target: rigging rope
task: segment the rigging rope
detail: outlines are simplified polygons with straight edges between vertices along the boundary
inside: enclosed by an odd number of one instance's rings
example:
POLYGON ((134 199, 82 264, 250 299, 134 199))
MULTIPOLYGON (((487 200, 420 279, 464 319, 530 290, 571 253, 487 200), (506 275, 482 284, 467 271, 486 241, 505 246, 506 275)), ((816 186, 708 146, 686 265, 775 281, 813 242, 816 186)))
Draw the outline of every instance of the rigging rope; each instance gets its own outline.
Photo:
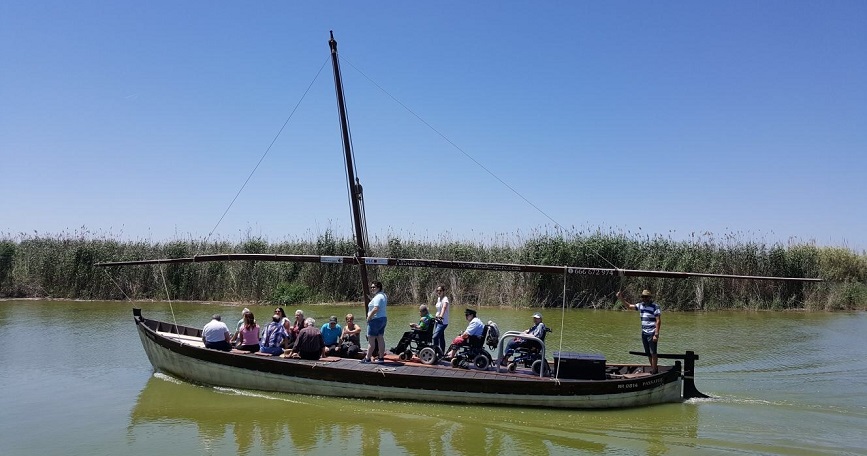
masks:
MULTIPOLYGON (((563 334, 564 336, 566 325, 565 327, 566 296, 567 286, 566 286, 568 275, 568 267, 564 267, 563 280, 562 307, 561 305, 561 325, 559 345, 559 352, 562 357, 563 349, 563 334)), ((555 373, 554 378, 555 381, 559 381, 559 364, 555 364, 554 369, 555 373)), ((547 363, 547 360, 543 360, 543 363, 547 363)))
MULTIPOLYGON (((372 84, 399 105, 457 150, 513 193, 538 212, 553 223, 556 227, 565 232, 565 228, 552 217, 492 171, 438 130, 394 96, 387 91, 348 60, 342 58, 341 62, 345 61, 348 64, 372 84)), ((614 269, 618 267, 604 256, 596 249, 590 246, 590 250, 598 257, 614 269)))
POLYGON ((215 225, 204 240, 203 246, 216 230, 244 189, 256 171, 270 151, 291 119, 317 79, 330 58, 329 56, 322 65, 308 86, 275 136, 260 158, 259 160, 231 201, 226 209, 215 225))
MULTIPOLYGON (((173 309, 172 303, 167 286, 167 283, 163 271, 163 265, 159 264, 159 269, 166 293, 167 299, 169 303, 173 323, 175 327, 175 333, 180 334, 173 309)), ((106 268, 103 268, 110 281, 117 287, 128 301, 132 301, 132 299, 127 295, 123 289, 114 279, 108 272, 106 268)))
POLYGON ((164 286, 166 294, 167 299, 170 307, 170 311, 172 316, 172 320, 175 326, 175 330, 176 334, 180 334, 178 326, 176 322, 175 314, 173 309, 172 302, 167 285, 167 282, 164 275, 164 267, 160 263, 159 268, 161 276, 164 286))
POLYGON ((127 300, 132 301, 131 299, 124 291, 120 286, 107 271, 107 268, 103 268, 104 272, 105 272, 109 279, 118 289, 124 296, 127 300))

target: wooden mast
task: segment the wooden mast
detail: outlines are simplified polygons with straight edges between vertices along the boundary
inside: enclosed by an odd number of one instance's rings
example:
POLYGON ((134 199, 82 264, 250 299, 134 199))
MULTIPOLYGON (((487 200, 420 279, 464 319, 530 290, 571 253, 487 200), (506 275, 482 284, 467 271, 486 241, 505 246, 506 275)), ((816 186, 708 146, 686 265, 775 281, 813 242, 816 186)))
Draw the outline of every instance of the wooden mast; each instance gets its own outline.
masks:
POLYGON ((337 43, 333 36, 333 31, 331 30, 329 43, 331 54, 335 86, 342 134, 350 199, 355 233, 356 257, 360 260, 358 263, 362 285, 362 291, 364 299, 364 316, 367 312, 367 305, 370 301, 368 276, 365 262, 361 259, 367 256, 366 233, 361 203, 362 197, 361 186, 355 175, 352 155, 352 147, 349 132, 337 48, 337 43))

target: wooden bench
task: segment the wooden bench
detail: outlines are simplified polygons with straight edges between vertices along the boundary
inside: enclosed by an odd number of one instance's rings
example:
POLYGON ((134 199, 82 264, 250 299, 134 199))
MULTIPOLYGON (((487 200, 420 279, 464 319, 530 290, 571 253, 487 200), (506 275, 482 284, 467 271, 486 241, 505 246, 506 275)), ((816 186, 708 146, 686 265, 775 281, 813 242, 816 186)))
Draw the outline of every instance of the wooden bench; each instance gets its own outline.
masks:
POLYGON ((166 332, 158 332, 157 333, 162 336, 171 339, 178 341, 185 344, 199 347, 204 348, 205 345, 201 338, 198 337, 166 332))

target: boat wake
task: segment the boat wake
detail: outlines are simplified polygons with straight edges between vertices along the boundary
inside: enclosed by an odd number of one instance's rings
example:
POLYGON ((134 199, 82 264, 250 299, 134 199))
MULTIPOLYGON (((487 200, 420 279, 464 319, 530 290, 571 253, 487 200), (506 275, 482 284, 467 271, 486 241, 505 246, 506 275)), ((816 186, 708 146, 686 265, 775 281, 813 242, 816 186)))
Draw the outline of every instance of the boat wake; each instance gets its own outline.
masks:
POLYGON ((188 385, 211 390, 219 393, 236 396, 247 397, 254 397, 269 400, 273 400, 295 404, 309 404, 304 401, 295 400, 285 397, 280 397, 266 393, 225 387, 221 387, 201 385, 190 383, 184 381, 163 373, 157 372, 152 376, 160 380, 175 384, 184 385, 188 385))
POLYGON ((157 372, 153 374, 154 379, 155 378, 175 384, 186 384, 188 383, 178 379, 177 379, 169 375, 159 372, 157 372))
POLYGON ((720 398, 716 396, 710 396, 712 397, 700 398, 697 397, 688 399, 684 401, 685 404, 696 405, 710 403, 720 402, 720 398))
POLYGON ((276 396, 266 393, 223 387, 210 387, 215 391, 225 394, 246 397, 254 397, 269 400, 273 400, 295 404, 310 404, 306 401, 295 400, 290 398, 276 396))

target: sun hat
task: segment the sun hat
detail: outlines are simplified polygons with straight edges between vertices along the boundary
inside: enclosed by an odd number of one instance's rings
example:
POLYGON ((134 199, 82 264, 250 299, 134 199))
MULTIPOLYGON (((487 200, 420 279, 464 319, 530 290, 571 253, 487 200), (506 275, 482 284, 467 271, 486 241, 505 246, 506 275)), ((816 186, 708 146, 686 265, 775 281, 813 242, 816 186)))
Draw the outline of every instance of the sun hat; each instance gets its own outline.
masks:
POLYGON ((541 319, 542 317, 543 316, 539 313, 537 312, 533 314, 533 318, 537 318, 541 319))
POLYGON ((652 297, 652 293, 648 290, 646 289, 642 291, 641 296, 644 297, 652 297))
POLYGON ((335 322, 335 324, 338 320, 336 316, 332 316, 329 318, 329 322, 335 322))

